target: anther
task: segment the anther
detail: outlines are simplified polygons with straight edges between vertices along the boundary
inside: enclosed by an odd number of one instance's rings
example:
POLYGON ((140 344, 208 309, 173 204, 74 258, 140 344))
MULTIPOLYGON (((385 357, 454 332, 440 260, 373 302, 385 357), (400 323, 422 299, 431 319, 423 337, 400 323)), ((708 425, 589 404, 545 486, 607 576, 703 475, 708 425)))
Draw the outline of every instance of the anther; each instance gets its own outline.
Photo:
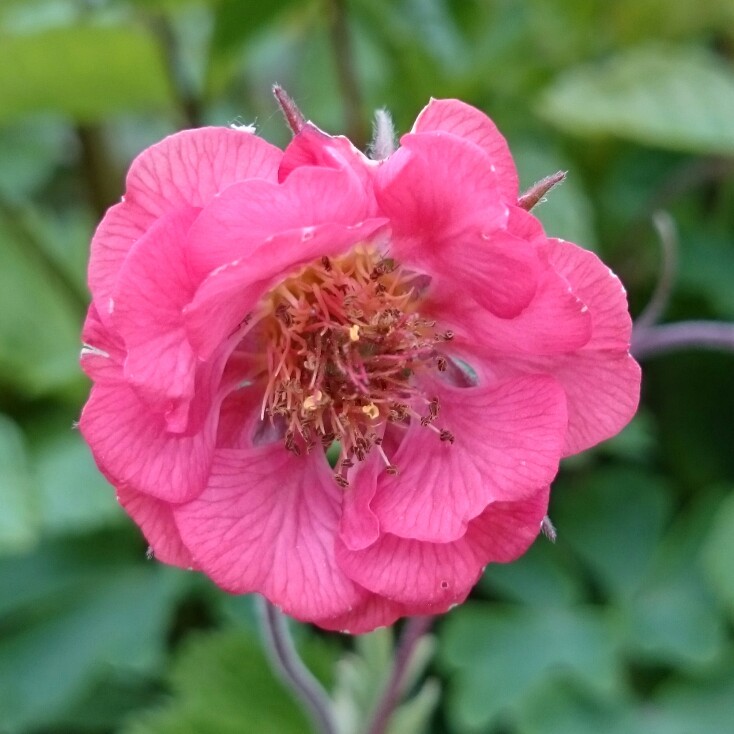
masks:
POLYGON ((449 431, 445 429, 440 431, 440 440, 443 442, 448 442, 453 445, 455 439, 454 435, 449 431))
POLYGON ((293 321, 292 317, 288 308, 285 304, 280 304, 275 310, 275 314, 277 318, 287 326, 291 326, 293 321))
POLYGON ((379 410, 374 403, 369 403, 368 405, 362 406, 362 412, 366 415, 372 420, 375 420, 379 415, 379 410))
POLYGON ((448 364, 447 360, 444 356, 439 356, 436 360, 437 367, 440 372, 444 372, 447 370, 448 364))
POLYGON ((453 331, 451 330, 446 330, 442 335, 443 340, 448 341, 449 341, 453 340, 454 336, 455 336, 453 331))
POLYGON ((325 271, 330 272, 332 269, 331 260, 325 255, 321 258, 321 262, 323 267, 325 271))
POLYGON ((399 472, 398 467, 394 465, 390 464, 386 469, 386 473, 392 476, 396 476, 399 472))
POLYGON ((339 474, 334 474, 334 478, 338 486, 342 488, 345 488, 349 486, 349 482, 346 478, 339 474))

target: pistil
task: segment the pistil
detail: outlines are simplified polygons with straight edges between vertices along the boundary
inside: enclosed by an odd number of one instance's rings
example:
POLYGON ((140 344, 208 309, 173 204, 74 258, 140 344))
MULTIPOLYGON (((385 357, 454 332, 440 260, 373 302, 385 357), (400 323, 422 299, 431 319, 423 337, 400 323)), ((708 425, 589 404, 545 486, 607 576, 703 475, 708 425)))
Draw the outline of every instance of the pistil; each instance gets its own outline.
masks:
POLYGON ((266 296, 259 311, 260 337, 265 346, 268 377, 261 415, 285 420, 285 448, 296 454, 310 451, 317 445, 327 448, 335 439, 341 443, 341 454, 335 469, 335 479, 340 486, 348 486, 346 474, 356 461, 363 461, 375 446, 390 474, 398 472, 382 448, 382 436, 388 422, 407 423, 412 416, 438 434, 441 440, 453 443, 453 435, 432 425, 441 412, 438 397, 425 398, 415 377, 429 369, 445 370, 446 358, 439 349, 454 336, 450 331, 438 332, 435 322, 420 316, 421 294, 416 282, 418 277, 370 247, 358 246, 348 254, 335 258, 323 257, 282 282, 266 296), (420 415, 411 406, 419 402, 427 405, 426 415, 420 415))

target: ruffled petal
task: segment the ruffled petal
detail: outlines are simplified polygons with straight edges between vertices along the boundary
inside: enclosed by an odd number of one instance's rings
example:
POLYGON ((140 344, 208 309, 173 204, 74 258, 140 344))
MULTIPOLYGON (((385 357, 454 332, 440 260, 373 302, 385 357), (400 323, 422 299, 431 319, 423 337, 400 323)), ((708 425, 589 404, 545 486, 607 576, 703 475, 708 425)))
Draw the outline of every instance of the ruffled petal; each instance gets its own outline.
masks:
POLYGON ((121 375, 118 381, 107 380, 95 385, 81 415, 80 430, 91 449, 98 466, 109 481, 119 489, 126 488, 147 494, 167 502, 182 502, 198 494, 206 484, 213 456, 216 427, 216 410, 212 409, 204 416, 200 429, 190 435, 172 434, 167 429, 165 415, 151 411, 132 388, 123 381, 121 375))
POLYGON ((567 421, 565 393, 553 377, 545 375, 533 375, 486 386, 462 389, 433 385, 442 405, 437 424, 452 431, 455 443, 440 442, 434 432, 414 422, 396 455, 390 459, 400 470, 397 476, 382 475, 371 507, 379 519, 381 530, 402 537, 441 543, 457 540, 465 534, 470 521, 481 514, 490 503, 520 499, 532 495, 539 487, 550 483, 557 471, 563 445, 567 421))
POLYGON ((405 606, 394 603, 376 594, 365 593, 366 599, 362 602, 354 606, 352 610, 339 616, 313 620, 315 624, 324 629, 351 635, 369 633, 379 628, 391 625, 400 618, 409 614, 405 606))
POLYGON ((440 131, 450 133, 466 139, 483 149, 488 156, 497 173, 499 189, 505 199, 514 203, 519 193, 519 177, 508 144, 490 118, 477 108, 455 99, 431 99, 428 105, 421 111, 413 127, 413 133, 440 131))
POLYGON ((391 219, 395 238, 393 253, 403 264, 419 264, 439 255, 442 248, 468 231, 491 232, 506 225, 509 209, 499 195, 496 173, 492 172, 486 155, 473 143, 443 133, 421 133, 402 136, 400 149, 379 167, 376 177, 376 196, 382 212, 391 219))
POLYGON ((444 133, 424 133, 405 136, 400 150, 388 159, 377 175, 377 197, 382 210, 390 219, 394 235, 390 251, 400 262, 436 277, 437 287, 460 287, 472 295, 476 302, 503 318, 515 317, 527 306, 535 293, 541 265, 537 252, 531 245, 503 230, 510 210, 498 193, 496 177, 485 154, 474 144, 444 133))
POLYGON ((124 201, 109 208, 93 235, 88 268, 88 281, 95 305, 103 322, 110 321, 110 304, 118 273, 129 251, 135 243, 155 220, 154 216, 131 202, 124 201))
POLYGON ((564 353, 579 349, 590 340, 592 328, 591 317, 588 306, 573 292, 567 280, 548 267, 539 277, 536 293, 527 307, 514 318, 501 318, 480 306, 460 287, 439 287, 432 289, 422 311, 455 331, 454 346, 464 354, 493 355, 498 360, 509 354, 531 355, 564 353))
POLYGON ((190 232, 189 262, 193 272, 203 277, 222 265, 247 257, 269 238, 288 230, 299 230, 324 224, 341 225, 353 225, 363 222, 370 214, 370 204, 364 192, 347 170, 329 168, 298 167, 282 184, 256 180, 245 181, 231 186, 203 210, 190 232))
POLYGON ((89 308, 82 331, 82 340, 84 345, 80 355, 80 364, 85 373, 95 382, 103 382, 107 380, 116 381, 120 380, 121 366, 125 357, 125 351, 124 344, 119 336, 105 326, 100 317, 97 307, 92 303, 89 308))
POLYGON ((369 590, 405 606, 410 614, 440 613, 449 606, 463 601, 488 563, 514 560, 525 552, 540 531, 540 524, 547 511, 549 489, 545 486, 521 501, 492 503, 479 517, 472 521, 463 537, 451 543, 435 543, 404 539, 387 533, 373 545, 361 551, 350 551, 337 541, 337 558, 340 565, 351 578, 369 590))
POLYGON ((181 207, 205 205, 219 192, 236 181, 252 178, 263 178, 275 181, 283 152, 252 134, 227 128, 208 127, 180 132, 147 149, 132 163, 126 182, 127 190, 122 202, 110 208, 93 236, 88 274, 90 288, 103 321, 107 321, 107 309, 117 275, 131 247, 157 218, 181 207))
POLYGON ((567 395, 569 422, 564 455, 577 453, 614 435, 626 425, 637 410, 639 399, 641 374, 639 366, 628 353, 631 327, 625 292, 619 280, 597 256, 570 243, 557 240, 548 240, 548 259, 586 303, 591 322, 591 336, 585 345, 566 354, 542 355, 504 355, 493 362, 491 368, 495 374, 504 375, 543 372, 553 375, 563 387, 567 395))
POLYGON ((126 198, 156 218, 178 208, 187 206, 202 207, 231 184, 248 179, 262 179, 275 181, 283 152, 251 132, 240 129, 220 127, 204 127, 179 132, 148 148, 132 162, 126 181, 126 198))
POLYGON ((363 592, 337 567, 334 555, 334 542, 339 522, 341 495, 323 454, 318 451, 298 458, 285 450, 280 443, 248 450, 218 450, 207 489, 194 501, 176 507, 174 511, 177 525, 199 567, 221 587, 233 593, 260 592, 285 612, 304 621, 345 614, 363 599, 363 592))
POLYGON ((371 189, 372 175, 378 163, 369 159, 344 136, 330 136, 312 123, 308 122, 294 137, 284 152, 278 175, 279 181, 283 181, 297 168, 304 166, 322 166, 334 168, 349 168, 367 192, 371 189))
POLYGON ((222 341, 237 327, 265 293, 298 268, 324 255, 334 256, 342 253, 358 243, 367 241, 383 225, 385 220, 371 219, 352 226, 330 223, 282 232, 269 238, 249 254, 216 269, 203 281, 192 301, 184 310, 188 338, 201 359, 207 359, 222 341))
POLYGON ((183 543, 173 517, 172 506, 168 503, 129 489, 122 488, 118 490, 117 497, 120 504, 141 529, 150 547, 154 557, 160 562, 188 569, 193 569, 194 563, 190 553, 183 543))
POLYGON ((186 262, 186 239, 188 230, 198 214, 198 209, 185 208, 160 218, 131 250, 119 274, 114 293, 113 324, 124 340, 127 348, 124 372, 125 377, 153 407, 163 412, 176 410, 193 398, 196 358, 188 342, 182 311, 194 295, 195 285, 186 262))

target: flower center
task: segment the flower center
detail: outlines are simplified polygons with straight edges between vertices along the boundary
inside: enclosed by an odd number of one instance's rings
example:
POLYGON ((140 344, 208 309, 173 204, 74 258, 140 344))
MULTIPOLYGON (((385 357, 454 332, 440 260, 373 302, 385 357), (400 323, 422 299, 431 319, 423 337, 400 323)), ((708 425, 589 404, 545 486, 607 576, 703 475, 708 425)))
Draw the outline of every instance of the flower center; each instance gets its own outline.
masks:
POLYGON ((370 247, 360 245, 346 255, 331 259, 325 256, 279 284, 265 297, 262 333, 266 351, 268 381, 261 416, 282 417, 286 424, 285 447, 296 454, 320 444, 327 449, 336 439, 342 447, 335 477, 340 486, 348 486, 344 472, 376 447, 391 473, 397 472, 382 450, 382 439, 387 422, 407 423, 411 416, 438 433, 442 440, 453 442, 453 435, 432 425, 440 410, 438 398, 427 398, 416 384, 415 376, 425 369, 445 370, 447 362, 438 346, 454 337, 451 332, 437 330, 435 323, 419 314, 423 276, 408 271, 370 247), (423 406, 422 414, 415 408, 423 406))

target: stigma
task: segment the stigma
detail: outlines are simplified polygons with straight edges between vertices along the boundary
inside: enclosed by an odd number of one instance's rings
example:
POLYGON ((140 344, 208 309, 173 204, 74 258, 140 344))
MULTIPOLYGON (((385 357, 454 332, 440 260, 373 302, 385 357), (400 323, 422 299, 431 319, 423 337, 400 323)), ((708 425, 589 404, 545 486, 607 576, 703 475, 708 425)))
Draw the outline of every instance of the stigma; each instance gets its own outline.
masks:
POLYGON ((266 384, 260 418, 284 421, 284 447, 296 454, 319 447, 324 451, 336 440, 341 450, 335 469, 335 479, 341 487, 348 486, 347 470, 376 450, 392 475, 398 471, 382 449, 382 439, 388 423, 405 424, 413 420, 434 431, 442 442, 454 443, 452 433, 433 425, 440 413, 439 399, 422 393, 420 376, 428 370, 445 371, 447 358, 440 350, 454 334, 437 329, 435 321, 420 316, 424 276, 405 269, 370 246, 359 245, 348 253, 335 258, 323 257, 285 279, 265 296, 257 312, 258 335, 265 357, 266 384))

